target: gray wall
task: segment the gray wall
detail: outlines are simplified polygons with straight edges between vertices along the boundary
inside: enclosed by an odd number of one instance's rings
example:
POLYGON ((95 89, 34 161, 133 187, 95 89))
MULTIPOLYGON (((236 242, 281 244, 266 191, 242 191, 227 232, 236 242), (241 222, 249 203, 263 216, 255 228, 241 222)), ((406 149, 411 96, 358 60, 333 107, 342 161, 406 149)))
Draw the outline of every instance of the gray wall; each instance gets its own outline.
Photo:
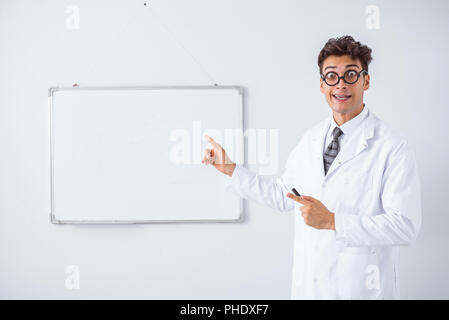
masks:
MULTIPOLYGON (((447 102, 449 2, 442 1, 305 1, 267 0, 259 1, 155 0, 145 6, 143 1, 34 1, 0 0, 0 298, 46 298, 255 299, 289 299, 293 245, 293 213, 279 213, 255 203, 246 203, 246 220, 239 224, 160 224, 137 226, 58 226, 49 223, 50 197, 48 87, 56 85, 193 85, 232 84, 246 86, 246 128, 279 129, 279 167, 277 173, 281 173, 288 154, 305 130, 329 114, 330 110, 318 89, 317 54, 327 39, 334 36, 350 34, 373 48, 374 60, 370 67, 371 87, 366 96, 366 104, 375 114, 408 137, 415 150, 422 179, 423 223, 420 237, 414 245, 401 250, 400 277, 402 298, 449 298, 449 249, 449 213, 445 191, 448 174, 449 155, 447 146, 449 107, 447 102), (67 268, 70 264, 79 267, 80 288, 71 290, 66 288, 67 268), (371 29, 370 14, 365 11, 370 4, 379 7, 380 29, 371 29), (79 29, 73 29, 72 11, 65 11, 70 4, 79 7, 79 29)), ((254 171, 261 168, 257 165, 249 165, 254 171)))

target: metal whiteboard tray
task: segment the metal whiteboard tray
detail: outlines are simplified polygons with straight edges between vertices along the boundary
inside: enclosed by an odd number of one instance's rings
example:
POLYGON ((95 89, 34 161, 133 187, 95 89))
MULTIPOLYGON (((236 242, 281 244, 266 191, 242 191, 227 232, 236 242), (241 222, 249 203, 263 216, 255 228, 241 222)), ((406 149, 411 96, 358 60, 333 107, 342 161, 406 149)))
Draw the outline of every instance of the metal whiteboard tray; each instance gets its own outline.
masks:
MULTIPOLYGON (((200 120, 207 128, 211 123, 218 132, 224 128, 239 129, 243 132, 243 86, 175 86, 53 87, 49 89, 51 197, 50 221, 55 224, 132 224, 165 223, 242 222, 243 218, 243 199, 223 189, 229 177, 222 175, 211 166, 199 168, 198 163, 184 164, 185 171, 160 158, 159 169, 151 173, 144 166, 142 175, 148 178, 161 174, 158 181, 137 179, 137 185, 131 184, 117 188, 134 200, 127 202, 138 214, 116 208, 124 208, 120 194, 110 186, 120 186, 111 182, 111 168, 115 168, 119 179, 129 179, 120 169, 135 170, 128 162, 145 158, 133 156, 133 152, 144 155, 148 148, 144 148, 145 140, 155 133, 160 134, 179 129, 189 121, 200 120), (179 214, 172 211, 161 215, 163 205, 178 209, 176 200, 162 201, 167 192, 175 199, 183 196, 185 213, 179 214), (139 184, 148 190, 148 197, 155 201, 161 201, 156 209, 141 203, 143 197, 134 196, 130 191, 134 186, 136 194, 142 191, 139 184), (117 145, 124 147, 124 151, 116 154, 112 151, 109 163, 102 158, 101 152, 117 145), (164 169, 176 173, 166 182, 162 173, 164 169), (121 157, 125 164, 122 168, 114 162, 115 156, 121 157), (202 215, 191 210, 202 210, 207 207, 213 209, 202 215), (150 182, 166 188, 162 190, 149 186, 150 182), (209 193, 209 197, 202 197, 197 190, 209 193), (114 191, 102 195, 103 190, 109 188, 114 191), (183 176, 189 169, 191 177, 183 176), (130 131, 135 136, 126 137, 130 131), (167 106, 177 107, 168 111, 167 106), (134 117, 128 115, 135 111, 134 117), (210 184, 205 188, 203 182, 210 184), (105 175, 99 177, 99 171, 105 175), (103 204, 106 208, 101 210, 103 204)), ((236 141, 234 162, 244 164, 244 138, 236 141)), ((169 136, 162 135, 164 140, 159 146, 170 142, 169 136)), ((155 139, 152 147, 158 143, 155 139)))

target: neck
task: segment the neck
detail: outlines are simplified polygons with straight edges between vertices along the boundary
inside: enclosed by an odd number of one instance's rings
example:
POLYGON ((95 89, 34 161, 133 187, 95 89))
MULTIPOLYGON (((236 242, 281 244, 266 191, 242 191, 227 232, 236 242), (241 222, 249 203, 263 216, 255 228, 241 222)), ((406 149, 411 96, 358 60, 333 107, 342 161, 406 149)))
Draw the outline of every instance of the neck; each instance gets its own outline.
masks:
POLYGON ((349 121, 361 113, 364 107, 364 103, 362 103, 359 107, 352 111, 347 113, 338 113, 334 111, 333 112, 333 117, 338 126, 340 126, 349 121))

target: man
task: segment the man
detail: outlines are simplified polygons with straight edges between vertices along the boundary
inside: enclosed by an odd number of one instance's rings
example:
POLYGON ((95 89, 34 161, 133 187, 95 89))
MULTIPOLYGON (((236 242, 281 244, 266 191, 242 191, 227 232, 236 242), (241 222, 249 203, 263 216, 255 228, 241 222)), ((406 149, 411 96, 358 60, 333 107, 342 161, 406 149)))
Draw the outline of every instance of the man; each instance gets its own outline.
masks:
POLYGON ((254 200, 281 211, 295 210, 295 231, 294 258, 291 295, 293 299, 399 299, 398 280, 398 245, 408 245, 416 239, 421 223, 420 182, 415 158, 408 142, 373 114, 363 102, 364 91, 368 90, 370 83, 368 65, 372 59, 371 49, 349 36, 328 40, 319 54, 320 89, 332 111, 332 115, 307 131, 289 156, 283 175, 279 178, 262 177, 231 161, 222 147, 208 136, 213 149, 206 149, 203 163, 212 165, 221 172, 230 176, 228 188, 245 198, 254 200), (300 191, 301 197, 290 193, 292 187, 300 191))

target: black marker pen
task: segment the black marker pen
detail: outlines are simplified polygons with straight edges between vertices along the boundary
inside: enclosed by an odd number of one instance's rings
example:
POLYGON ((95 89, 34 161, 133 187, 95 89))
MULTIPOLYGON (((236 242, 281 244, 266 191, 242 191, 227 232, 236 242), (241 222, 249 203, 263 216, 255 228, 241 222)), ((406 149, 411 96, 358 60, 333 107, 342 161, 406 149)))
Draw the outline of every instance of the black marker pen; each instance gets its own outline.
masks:
POLYGON ((297 196, 300 197, 301 196, 298 191, 294 188, 292 188, 292 192, 297 196))

